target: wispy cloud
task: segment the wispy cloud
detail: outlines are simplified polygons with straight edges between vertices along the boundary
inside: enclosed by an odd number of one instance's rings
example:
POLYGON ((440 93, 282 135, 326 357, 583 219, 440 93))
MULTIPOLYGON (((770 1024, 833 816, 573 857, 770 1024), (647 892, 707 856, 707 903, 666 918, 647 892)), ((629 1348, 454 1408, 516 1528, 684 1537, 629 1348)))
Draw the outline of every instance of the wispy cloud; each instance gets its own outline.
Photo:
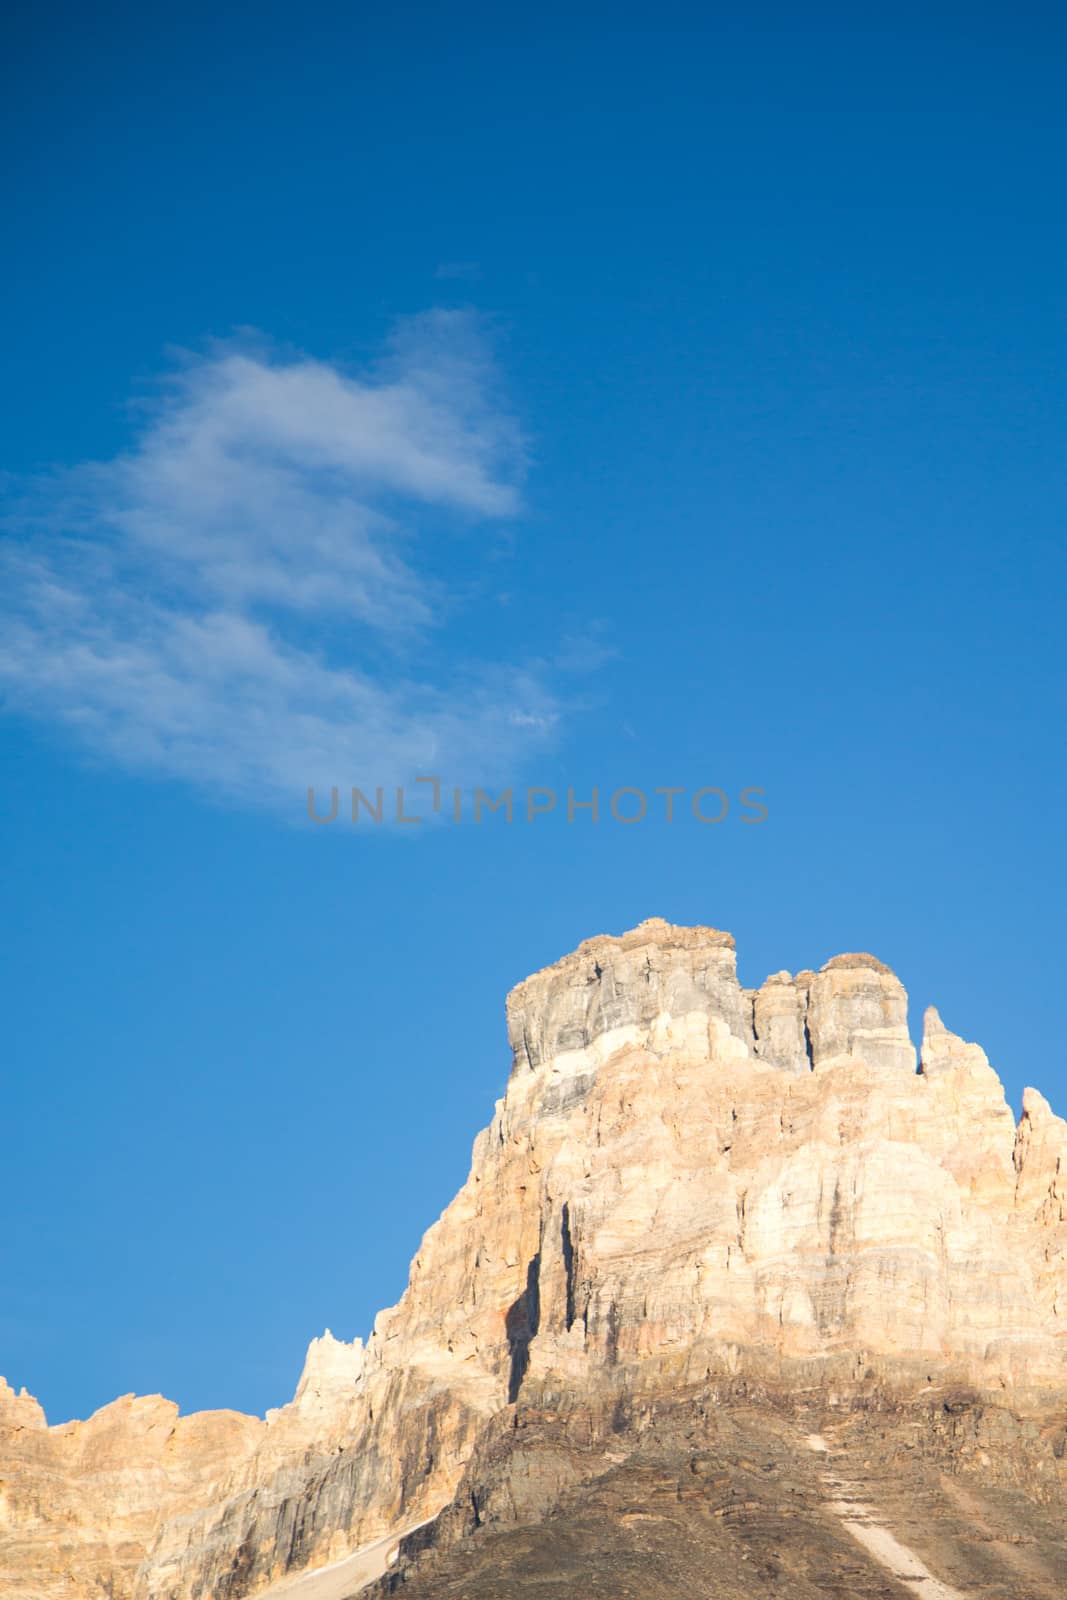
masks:
POLYGON ((283 355, 245 339, 184 358, 145 417, 129 452, 22 487, 7 514, 0 575, 0 681, 8 706, 62 725, 88 749, 127 767, 175 776, 220 794, 293 806, 307 784, 403 780, 416 771, 443 769, 469 782, 500 775, 552 732, 557 710, 544 683, 516 662, 427 658, 426 640, 450 597, 422 559, 427 537, 449 537, 464 519, 511 519, 519 509, 524 453, 521 433, 499 397, 497 377, 477 322, 468 314, 438 312, 403 323, 375 368, 357 375, 322 361, 283 355))

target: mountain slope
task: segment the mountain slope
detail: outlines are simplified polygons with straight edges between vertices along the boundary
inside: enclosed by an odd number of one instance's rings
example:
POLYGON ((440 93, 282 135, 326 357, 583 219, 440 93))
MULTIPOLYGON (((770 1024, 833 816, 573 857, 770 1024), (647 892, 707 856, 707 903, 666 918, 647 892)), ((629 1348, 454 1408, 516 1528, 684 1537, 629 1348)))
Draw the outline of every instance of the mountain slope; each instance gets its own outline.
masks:
POLYGON ((978 1596, 1007 1600, 1058 1600, 1067 1590, 1067 1544, 1057 1507, 1062 1493, 1053 1449, 1063 1444, 1063 1419, 1043 1435, 1001 1408, 984 1406, 974 1395, 943 1391, 909 1403, 870 1393, 802 1394, 739 1383, 648 1405, 621 1430, 591 1439, 584 1419, 518 1408, 514 1426, 477 1451, 461 1495, 432 1532, 407 1542, 398 1567, 364 1596, 400 1595, 405 1600, 559 1600, 578 1594, 597 1600, 751 1599, 754 1594, 802 1600, 898 1600, 906 1593, 933 1600, 978 1596), (1001 1458, 996 1468, 982 1462, 988 1447, 1001 1458), (545 1503, 538 1507, 530 1484, 540 1484, 545 1503))

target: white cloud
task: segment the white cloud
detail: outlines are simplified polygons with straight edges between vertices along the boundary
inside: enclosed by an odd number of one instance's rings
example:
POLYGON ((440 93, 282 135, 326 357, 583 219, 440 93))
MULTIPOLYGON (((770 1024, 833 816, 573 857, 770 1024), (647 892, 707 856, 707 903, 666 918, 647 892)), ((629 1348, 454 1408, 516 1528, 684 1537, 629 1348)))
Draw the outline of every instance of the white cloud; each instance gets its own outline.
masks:
POLYGON ((296 806, 307 785, 402 782, 417 772, 441 771, 458 783, 503 776, 552 730, 557 713, 546 688, 516 663, 435 662, 418 672, 426 637, 449 596, 420 572, 420 539, 449 536, 457 519, 509 519, 519 510, 524 448, 519 430, 498 397, 496 379, 476 322, 467 314, 437 312, 402 324, 381 363, 359 376, 307 357, 287 358, 249 344, 222 345, 182 362, 128 453, 32 485, 6 519, 0 607, 0 683, 10 707, 59 723, 95 753, 134 769, 180 777, 214 793, 296 806))

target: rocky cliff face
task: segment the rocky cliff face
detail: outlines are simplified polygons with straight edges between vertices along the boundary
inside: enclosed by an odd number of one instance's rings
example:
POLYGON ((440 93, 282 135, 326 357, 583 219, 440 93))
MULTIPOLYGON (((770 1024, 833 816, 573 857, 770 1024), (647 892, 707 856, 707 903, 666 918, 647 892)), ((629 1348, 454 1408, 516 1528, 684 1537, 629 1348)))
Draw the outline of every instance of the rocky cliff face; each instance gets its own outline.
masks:
MULTIPOLYGON (((470 1179, 423 1240, 400 1304, 380 1314, 367 1345, 314 1340, 294 1402, 259 1421, 224 1412, 183 1419, 162 1399, 118 1401, 86 1422, 49 1430, 32 1399, 0 1395, 0 1591, 28 1598, 106 1594, 120 1600, 235 1600, 429 1519, 470 1490, 470 1465, 495 1427, 534 1406, 587 1417, 590 1437, 628 1437, 625 1419, 736 1384, 896 1408, 947 1386, 1041 1418, 1067 1402, 1066 1125, 1030 1090, 1018 1127, 986 1057, 928 1013, 917 1064, 901 983, 871 955, 840 955, 817 972, 777 973, 755 991, 740 988, 729 934, 650 921, 619 938, 597 938, 516 988, 507 1004, 514 1063, 506 1095, 475 1142, 470 1179)), ((1034 1468, 1033 1493, 1059 1495, 1062 1452, 1034 1468)))

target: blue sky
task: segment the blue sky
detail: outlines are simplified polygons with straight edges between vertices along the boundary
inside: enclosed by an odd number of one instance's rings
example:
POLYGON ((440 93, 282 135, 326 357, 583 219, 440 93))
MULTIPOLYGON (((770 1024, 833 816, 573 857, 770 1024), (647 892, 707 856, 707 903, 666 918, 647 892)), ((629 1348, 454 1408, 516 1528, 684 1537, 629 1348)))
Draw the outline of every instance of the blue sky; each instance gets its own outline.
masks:
POLYGON ((351 1338, 400 1293, 417 1240, 453 1193, 509 1070, 502 1006, 507 987, 589 936, 657 915, 732 929, 744 982, 869 948, 897 969, 913 998, 986 1047, 1016 1107, 1025 1082, 1067 1104, 1061 1022, 1065 544, 1062 25, 1047 9, 794 10, 547 8, 117 7, 24 10, 9 37, 0 110, 9 160, 0 215, 5 408, 0 659, 7 1072, 0 1368, 62 1420, 131 1390, 259 1411, 290 1396, 307 1340, 325 1326, 351 1338), (307 823, 307 783, 393 787, 429 772, 451 784, 592 789, 720 786, 734 801, 723 824, 585 818, 382 827, 307 823), (747 784, 767 791, 767 822, 745 826, 736 799, 747 784))

